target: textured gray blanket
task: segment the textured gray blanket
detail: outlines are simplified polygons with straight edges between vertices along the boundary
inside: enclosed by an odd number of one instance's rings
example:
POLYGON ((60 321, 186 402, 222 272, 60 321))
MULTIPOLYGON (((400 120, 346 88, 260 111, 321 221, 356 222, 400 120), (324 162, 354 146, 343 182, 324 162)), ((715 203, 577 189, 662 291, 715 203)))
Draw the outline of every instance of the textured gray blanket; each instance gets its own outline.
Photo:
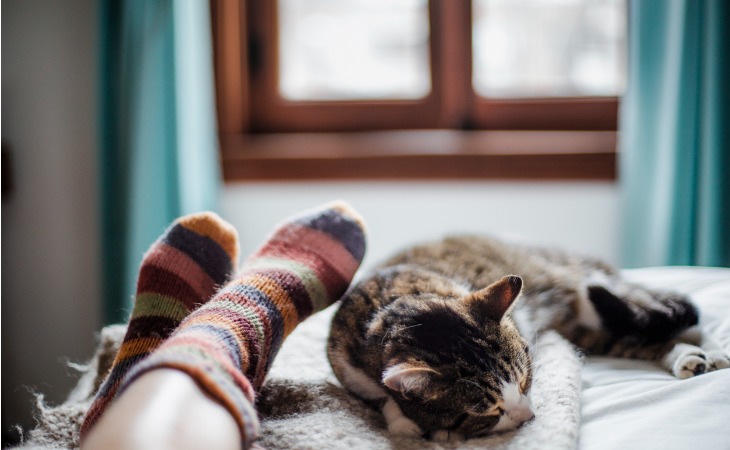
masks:
MULTIPOLYGON (((541 337, 535 347, 532 397, 536 418, 515 432, 456 443, 437 443, 418 439, 389 436, 381 415, 346 393, 338 383, 327 362, 325 349, 330 320, 335 310, 334 306, 311 317, 300 325, 288 338, 277 356, 257 403, 262 417, 262 445, 269 449, 497 449, 575 449, 577 444, 580 409, 581 362, 570 344, 556 334, 549 333, 541 337)), ((77 446, 79 425, 96 389, 109 368, 125 330, 123 326, 110 326, 101 331, 99 347, 85 374, 63 405, 51 407, 38 403, 38 426, 27 435, 25 448, 73 448, 77 446)))

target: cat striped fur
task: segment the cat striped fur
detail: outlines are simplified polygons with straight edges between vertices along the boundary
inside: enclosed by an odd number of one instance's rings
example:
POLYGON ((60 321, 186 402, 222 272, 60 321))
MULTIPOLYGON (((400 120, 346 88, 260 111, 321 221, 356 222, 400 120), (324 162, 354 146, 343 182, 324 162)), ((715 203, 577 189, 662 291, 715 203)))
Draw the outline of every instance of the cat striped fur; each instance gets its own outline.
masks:
POLYGON ((554 329, 584 353, 655 360, 681 379, 730 366, 726 354, 681 341, 682 333, 699 322, 698 310, 683 294, 648 289, 625 281, 615 269, 598 260, 554 249, 518 244, 481 236, 459 236, 412 247, 390 258, 349 290, 333 318, 327 354, 336 376, 347 390, 382 410, 391 432, 451 440, 514 429, 533 417, 529 397, 532 373, 529 341, 543 332, 554 329))

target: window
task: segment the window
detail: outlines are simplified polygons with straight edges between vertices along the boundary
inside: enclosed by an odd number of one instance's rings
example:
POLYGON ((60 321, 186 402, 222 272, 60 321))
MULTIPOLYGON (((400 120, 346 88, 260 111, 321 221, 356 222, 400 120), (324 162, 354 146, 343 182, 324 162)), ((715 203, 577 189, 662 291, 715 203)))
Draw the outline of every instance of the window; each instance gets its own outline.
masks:
POLYGON ((429 25, 428 2, 424 0, 352 0, 342 1, 320 0, 279 0, 277 4, 278 66, 278 92, 284 99, 293 101, 392 100, 416 100, 426 97, 431 91, 429 48, 429 25))
POLYGON ((481 97, 506 98, 600 96, 614 97, 622 93, 624 82, 625 15, 622 0, 594 0, 589 2, 576 0, 476 0, 473 4, 472 20, 473 52, 472 78, 475 90, 481 97))
POLYGON ((625 6, 622 0, 212 0, 220 134, 226 179, 357 178, 528 178, 615 179, 615 153, 618 98, 624 87, 625 6))

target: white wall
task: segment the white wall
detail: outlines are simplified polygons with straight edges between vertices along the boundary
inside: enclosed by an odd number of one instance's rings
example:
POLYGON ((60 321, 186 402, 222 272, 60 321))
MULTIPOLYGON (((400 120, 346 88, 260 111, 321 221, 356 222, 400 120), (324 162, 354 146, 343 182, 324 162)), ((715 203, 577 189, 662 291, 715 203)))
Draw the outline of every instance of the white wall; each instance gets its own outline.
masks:
POLYGON ((297 184, 285 183, 231 184, 223 191, 222 215, 236 226, 240 234, 242 255, 252 252, 275 224, 285 216, 337 198, 350 202, 365 218, 369 226, 368 249, 364 265, 372 264, 408 244, 427 239, 434 239, 449 233, 470 232, 513 235, 541 243, 560 246, 600 257, 614 264, 618 261, 617 243, 618 189, 614 183, 594 182, 556 183, 462 182, 406 183, 315 183, 297 184))
POLYGON ((96 0, 54 1, 24 0, 2 0, 2 141, 11 151, 15 184, 14 193, 2 202, 2 422, 4 438, 9 427, 18 422, 30 424, 30 389, 45 393, 51 402, 60 401, 73 382, 64 361, 83 361, 92 352, 94 331, 100 326, 98 224, 95 134, 96 120, 96 0))

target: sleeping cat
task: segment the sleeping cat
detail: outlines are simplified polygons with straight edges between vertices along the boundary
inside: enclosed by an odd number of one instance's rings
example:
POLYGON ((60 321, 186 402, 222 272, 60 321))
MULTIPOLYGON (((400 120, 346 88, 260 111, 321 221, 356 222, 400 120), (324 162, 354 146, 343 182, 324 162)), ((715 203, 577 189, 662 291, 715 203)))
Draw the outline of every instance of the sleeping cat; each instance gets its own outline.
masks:
POLYGON ((698 311, 686 296, 677 293, 652 290, 624 281, 614 269, 600 261, 555 250, 504 242, 490 237, 462 236, 417 246, 392 257, 349 290, 333 319, 328 344, 328 358, 338 379, 347 390, 371 404, 381 407, 390 432, 445 440, 466 438, 514 429, 534 417, 529 400, 532 372, 528 340, 547 330, 555 330, 587 353, 658 361, 679 379, 730 366, 728 359, 717 347, 704 349, 679 340, 680 334, 698 322, 698 311))

